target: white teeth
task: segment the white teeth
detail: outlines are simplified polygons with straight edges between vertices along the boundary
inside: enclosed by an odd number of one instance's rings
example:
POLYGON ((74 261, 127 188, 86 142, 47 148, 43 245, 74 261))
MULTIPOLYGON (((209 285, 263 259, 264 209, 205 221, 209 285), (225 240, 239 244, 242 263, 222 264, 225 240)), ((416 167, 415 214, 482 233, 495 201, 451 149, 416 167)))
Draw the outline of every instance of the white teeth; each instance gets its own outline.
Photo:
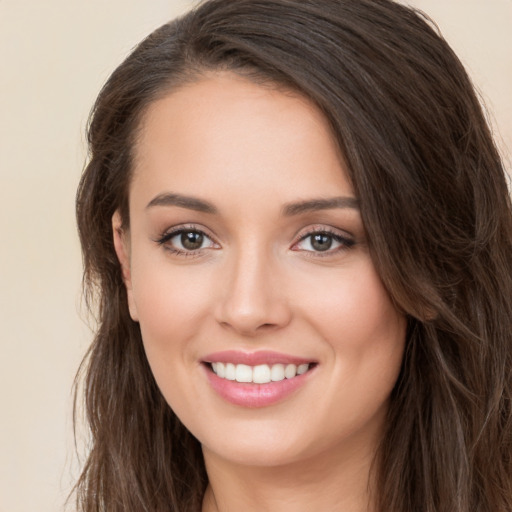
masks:
POLYGON ((216 372, 219 377, 225 378, 225 367, 224 363, 220 362, 218 364, 217 362, 217 367, 216 372))
POLYGON ((238 364, 236 367, 235 379, 237 382, 244 383, 249 383, 253 381, 253 371, 251 366, 246 365, 242 364, 238 364))
POLYGON ((284 379, 285 378, 284 365, 282 364, 276 364, 272 366, 271 371, 271 380, 274 381, 280 381, 284 379))
POLYGON ((234 364, 232 363, 226 363, 225 368, 225 378, 228 380, 235 380, 236 376, 236 369, 234 364))
POLYGON ((309 370, 310 365, 306 363, 298 366, 293 364, 275 364, 271 366, 266 364, 258 365, 253 367, 245 364, 238 364, 217 362, 211 364, 212 370, 216 373, 218 377, 243 383, 253 383, 262 384, 281 381, 285 379, 290 379, 303 374, 309 370))
POLYGON ((265 365, 258 365, 253 368, 253 382, 262 384, 263 383, 267 383, 271 381, 271 370, 269 366, 264 364, 265 365))
POLYGON ((302 364, 297 367, 297 375, 300 375, 305 373, 309 368, 309 364, 302 364))
POLYGON ((288 364, 285 368, 284 374, 287 379, 290 379, 296 376, 297 370, 297 366, 293 364, 288 364))

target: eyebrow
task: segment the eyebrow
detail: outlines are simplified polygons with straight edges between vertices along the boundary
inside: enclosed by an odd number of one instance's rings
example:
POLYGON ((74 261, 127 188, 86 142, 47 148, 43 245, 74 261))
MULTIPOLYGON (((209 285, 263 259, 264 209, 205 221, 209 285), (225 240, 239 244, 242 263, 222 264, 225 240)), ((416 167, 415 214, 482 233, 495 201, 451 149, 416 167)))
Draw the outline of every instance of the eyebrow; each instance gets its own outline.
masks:
POLYGON ((164 193, 158 195, 150 201, 146 207, 146 209, 157 206, 175 206, 205 213, 213 214, 217 214, 217 208, 209 202, 198 198, 172 193, 164 193))
MULTIPOLYGON (((352 197, 342 197, 324 198, 318 198, 296 202, 289 203, 284 206, 282 210, 284 216, 293 216, 314 211, 327 210, 327 209, 344 208, 359 209, 359 203, 357 199, 352 197)), ((212 203, 195 197, 172 193, 163 193, 158 195, 149 202, 146 208, 158 206, 175 206, 210 214, 214 214, 219 213, 217 209, 212 203)))
POLYGON ((324 198, 320 198, 295 202, 287 204, 283 207, 283 216, 293 216, 310 212, 338 208, 349 208, 359 210, 359 201, 353 197, 345 197, 324 198))

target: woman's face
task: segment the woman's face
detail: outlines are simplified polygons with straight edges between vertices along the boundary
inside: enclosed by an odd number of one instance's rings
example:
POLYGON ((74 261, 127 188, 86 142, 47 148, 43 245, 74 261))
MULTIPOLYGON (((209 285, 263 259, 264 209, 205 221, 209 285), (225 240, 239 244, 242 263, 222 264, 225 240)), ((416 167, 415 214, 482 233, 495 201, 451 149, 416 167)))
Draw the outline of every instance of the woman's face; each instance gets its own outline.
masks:
POLYGON ((347 178, 343 162, 326 121, 318 109, 301 96, 254 84, 231 73, 213 75, 173 92, 152 104, 142 122, 129 198, 130 230, 122 235, 119 216, 114 216, 116 250, 123 265, 132 318, 140 323, 145 350, 155 379, 171 408, 203 446, 205 454, 240 463, 255 465, 278 465, 355 450, 372 451, 381 434, 388 401, 402 362, 406 320, 394 307, 377 274, 369 254, 357 200, 347 178))

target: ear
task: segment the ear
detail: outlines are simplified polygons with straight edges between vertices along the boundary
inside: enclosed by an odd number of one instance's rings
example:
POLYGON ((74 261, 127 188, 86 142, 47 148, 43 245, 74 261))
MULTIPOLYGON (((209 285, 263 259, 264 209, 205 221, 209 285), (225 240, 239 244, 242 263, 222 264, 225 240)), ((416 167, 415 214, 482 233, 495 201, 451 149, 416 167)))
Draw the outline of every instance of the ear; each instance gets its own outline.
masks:
POLYGON ((139 320, 134 298, 132 286, 130 259, 131 254, 129 234, 122 226, 122 217, 117 209, 112 218, 113 241, 117 257, 121 266, 123 281, 125 285, 127 293, 128 305, 131 318, 135 321, 139 320))

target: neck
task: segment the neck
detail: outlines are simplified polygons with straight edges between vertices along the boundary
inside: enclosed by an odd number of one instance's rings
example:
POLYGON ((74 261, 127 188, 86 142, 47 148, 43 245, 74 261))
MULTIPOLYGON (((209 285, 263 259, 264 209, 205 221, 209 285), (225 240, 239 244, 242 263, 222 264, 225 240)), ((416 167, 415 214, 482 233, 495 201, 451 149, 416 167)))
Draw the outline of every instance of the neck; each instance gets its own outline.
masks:
POLYGON ((246 466, 227 461, 210 452, 203 448, 209 480, 209 484, 203 504, 203 512, 237 512, 241 510, 245 512, 304 512, 319 511, 374 512, 375 508, 371 501, 372 491, 371 469, 375 453, 363 453, 358 449, 344 450, 333 450, 328 454, 324 454, 308 459, 273 467, 246 466))

